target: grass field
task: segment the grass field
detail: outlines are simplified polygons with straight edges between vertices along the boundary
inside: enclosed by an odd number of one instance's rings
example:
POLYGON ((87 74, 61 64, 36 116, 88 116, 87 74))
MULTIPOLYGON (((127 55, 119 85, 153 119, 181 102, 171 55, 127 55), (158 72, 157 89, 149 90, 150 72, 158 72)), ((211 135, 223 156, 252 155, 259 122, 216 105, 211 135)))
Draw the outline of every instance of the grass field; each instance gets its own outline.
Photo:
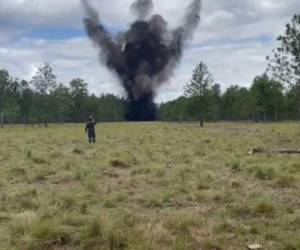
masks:
POLYGON ((191 249, 247 249, 248 244, 257 243, 262 245, 263 249, 300 250, 300 155, 261 154, 249 155, 248 150, 253 148, 274 149, 283 148, 300 149, 300 125, 295 123, 277 124, 237 124, 231 123, 209 124, 202 129, 195 124, 152 123, 130 124, 119 124, 98 124, 97 129, 97 145, 88 145, 83 125, 50 126, 49 128, 25 128, 21 126, 7 127, 0 130, 0 249, 121 249, 148 250, 172 249, 176 250, 191 249))

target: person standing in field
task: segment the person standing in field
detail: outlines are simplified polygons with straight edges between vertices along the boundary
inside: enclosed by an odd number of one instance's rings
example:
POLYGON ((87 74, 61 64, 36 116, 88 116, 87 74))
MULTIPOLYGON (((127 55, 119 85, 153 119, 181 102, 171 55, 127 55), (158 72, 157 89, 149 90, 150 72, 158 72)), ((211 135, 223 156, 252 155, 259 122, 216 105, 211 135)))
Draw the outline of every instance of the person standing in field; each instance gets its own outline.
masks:
POLYGON ((87 133, 90 145, 93 141, 93 143, 96 143, 96 135, 95 126, 97 123, 91 115, 88 119, 87 124, 86 122, 85 132, 87 133))

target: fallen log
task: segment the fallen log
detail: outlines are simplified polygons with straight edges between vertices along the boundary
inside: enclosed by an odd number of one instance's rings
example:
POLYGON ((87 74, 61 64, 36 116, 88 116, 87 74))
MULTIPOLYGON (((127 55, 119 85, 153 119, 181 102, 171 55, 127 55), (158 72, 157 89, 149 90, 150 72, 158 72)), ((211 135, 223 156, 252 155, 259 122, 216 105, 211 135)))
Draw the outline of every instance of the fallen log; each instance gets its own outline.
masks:
POLYGON ((288 139, 284 140, 282 140, 278 142, 287 143, 296 143, 300 142, 300 140, 288 139))
POLYGON ((265 154, 300 154, 300 149, 283 149, 271 150, 267 150, 259 148, 255 148, 253 149, 248 151, 248 154, 252 155, 255 154, 260 154, 258 153, 265 154))

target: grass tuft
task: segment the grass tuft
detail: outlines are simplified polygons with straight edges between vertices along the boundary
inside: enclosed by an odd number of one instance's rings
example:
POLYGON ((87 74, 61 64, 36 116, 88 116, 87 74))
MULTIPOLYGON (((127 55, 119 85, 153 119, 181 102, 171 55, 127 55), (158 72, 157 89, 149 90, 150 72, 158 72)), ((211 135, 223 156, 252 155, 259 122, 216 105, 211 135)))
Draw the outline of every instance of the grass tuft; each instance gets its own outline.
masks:
POLYGON ((43 164, 48 164, 48 163, 45 159, 37 157, 33 157, 35 158, 32 158, 33 163, 42 165, 43 164))
POLYGON ((111 160, 110 163, 111 166, 115 168, 129 168, 130 166, 130 165, 120 160, 111 160))
POLYGON ((260 180, 273 180, 275 176, 275 172, 273 168, 271 167, 266 168, 264 167, 256 167, 255 172, 255 177, 259 179, 260 180))
POLYGON ((76 147, 73 151, 74 154, 78 154, 79 155, 83 154, 83 151, 77 148, 76 147))

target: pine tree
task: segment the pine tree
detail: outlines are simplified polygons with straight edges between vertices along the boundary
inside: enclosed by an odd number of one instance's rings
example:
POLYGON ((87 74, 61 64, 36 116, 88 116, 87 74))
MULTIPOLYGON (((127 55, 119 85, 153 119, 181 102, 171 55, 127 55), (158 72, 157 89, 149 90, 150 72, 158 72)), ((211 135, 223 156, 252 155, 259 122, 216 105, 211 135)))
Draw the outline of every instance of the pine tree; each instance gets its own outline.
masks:
POLYGON ((209 71, 207 65, 205 65, 202 61, 195 69, 193 72, 192 78, 189 83, 185 86, 185 90, 184 92, 185 96, 190 97, 191 97, 196 100, 195 101, 194 103, 196 103, 197 107, 195 107, 198 112, 200 122, 200 126, 203 127, 204 123, 204 116, 208 106, 212 91, 211 91, 214 80, 212 75, 209 71))
POLYGON ((291 23, 286 24, 286 28, 285 35, 281 35, 276 39, 282 44, 277 49, 273 50, 273 57, 267 57, 269 63, 268 68, 268 72, 272 75, 275 80, 279 80, 285 83, 291 84, 293 85, 300 81, 300 15, 295 15, 292 19, 291 23))

